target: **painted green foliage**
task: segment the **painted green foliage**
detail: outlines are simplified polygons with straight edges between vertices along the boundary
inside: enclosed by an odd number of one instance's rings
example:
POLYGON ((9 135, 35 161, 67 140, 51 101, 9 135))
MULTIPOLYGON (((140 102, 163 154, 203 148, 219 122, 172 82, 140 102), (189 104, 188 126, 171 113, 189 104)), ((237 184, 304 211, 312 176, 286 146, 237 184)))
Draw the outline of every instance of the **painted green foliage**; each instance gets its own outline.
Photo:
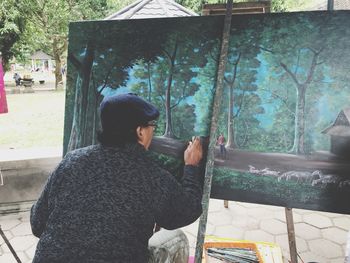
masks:
MULTIPOLYGON (((220 116, 217 120, 219 133, 224 133, 227 140, 228 160, 221 160, 220 165, 230 169, 215 173, 213 191, 219 194, 223 175, 227 177, 231 168, 232 178, 224 182, 228 194, 224 198, 244 201, 254 188, 264 189, 266 198, 261 202, 279 204, 276 195, 270 195, 273 188, 279 185, 277 178, 253 177, 246 181, 252 184, 245 189, 236 180, 240 173, 245 178, 250 176, 249 165, 258 166, 260 172, 265 168, 274 167, 276 176, 281 175, 296 167, 309 173, 318 168, 307 162, 309 158, 316 158, 314 152, 324 152, 328 163, 330 147, 329 136, 322 133, 335 119, 340 110, 349 106, 350 96, 348 71, 350 63, 348 56, 350 30, 347 26, 350 19, 348 12, 311 12, 307 13, 272 14, 236 16, 232 21, 229 51, 225 74, 220 116), (290 161, 294 165, 278 163, 277 159, 290 161), (303 160, 305 167, 299 167, 297 160, 303 160), (241 160, 235 160, 242 155, 241 160)), ((195 134, 208 135, 216 78, 223 21, 223 17, 194 17, 188 18, 85 22, 72 24, 70 30, 70 43, 68 57, 68 77, 65 131, 65 150, 70 150, 94 143, 99 125, 97 108, 102 98, 116 93, 135 92, 158 107, 161 112, 158 129, 156 135, 175 144, 180 140, 186 140, 195 134)), ((319 188, 310 188, 310 183, 303 189, 308 193, 287 199, 299 207, 322 192, 319 188)), ((297 184, 283 181, 283 186, 291 195, 297 184)), ((336 193, 333 187, 329 193, 336 193)), ((344 194, 349 193, 343 189, 344 194)))
POLYGON ((195 95, 201 88, 201 84, 196 80, 200 74, 201 68, 207 67, 209 63, 217 63, 208 59, 209 54, 218 43, 221 32, 217 30, 222 22, 222 17, 214 17, 210 19, 195 17, 179 19, 163 19, 119 21, 91 22, 72 24, 70 32, 70 44, 68 58, 68 68, 67 109, 70 113, 66 115, 65 139, 65 149, 69 150, 95 143, 96 133, 99 121, 97 111, 98 105, 103 97, 116 92, 136 92, 156 105, 161 110, 160 127, 157 134, 172 138, 188 138, 194 133, 195 129, 204 130, 196 127, 200 120, 209 117, 202 114, 196 114, 195 104, 202 99, 195 95))
POLYGON ((226 74, 228 89, 233 83, 233 91, 229 97, 234 106, 231 110, 228 103, 223 106, 219 130, 230 136, 230 121, 225 121, 230 112, 233 116, 234 144, 232 149, 228 148, 228 158, 215 171, 212 190, 213 198, 228 199, 318 210, 350 213, 346 204, 350 192, 343 182, 349 181, 347 160, 342 168, 333 162, 335 157, 344 160, 344 156, 333 157, 330 145, 330 136, 322 132, 334 122, 340 111, 350 107, 349 66, 349 47, 350 31, 346 25, 350 22, 349 12, 310 12, 306 13, 272 14, 261 16, 246 16, 240 27, 239 21, 233 25, 238 40, 232 39, 230 46, 232 63, 228 63, 226 74), (247 43, 242 50, 239 40, 247 43), (331 180, 324 180, 325 173, 331 180), (240 85, 246 77, 246 85, 240 85), (244 158, 239 162, 234 158, 244 158))
MULTIPOLYGON (((239 142, 237 147, 261 151, 291 152, 299 154, 306 154, 316 150, 328 150, 327 136, 320 134, 335 118, 336 114, 344 107, 348 106, 344 97, 348 97, 347 77, 348 59, 344 54, 348 48, 345 41, 349 36, 348 28, 340 28, 349 21, 347 14, 342 13, 332 16, 324 16, 324 13, 296 13, 287 15, 278 14, 266 16, 258 16, 253 19, 247 19, 248 23, 241 29, 233 25, 237 32, 230 43, 231 57, 227 66, 226 77, 228 88, 233 83, 233 102, 232 119, 236 121, 234 127, 238 132, 234 132, 239 142), (238 41, 245 43, 243 51, 238 41)), ((228 115, 230 111, 226 103, 222 112, 228 115)), ((230 125, 223 120, 221 126, 225 127, 230 125)), ((226 132, 228 138, 231 132, 226 132)))

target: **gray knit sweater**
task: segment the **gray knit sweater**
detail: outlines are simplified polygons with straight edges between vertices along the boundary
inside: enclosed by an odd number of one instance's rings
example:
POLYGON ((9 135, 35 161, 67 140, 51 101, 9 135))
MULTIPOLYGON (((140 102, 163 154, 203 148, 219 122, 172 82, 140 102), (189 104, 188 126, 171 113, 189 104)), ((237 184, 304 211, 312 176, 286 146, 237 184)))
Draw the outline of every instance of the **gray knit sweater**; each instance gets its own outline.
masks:
POLYGON ((197 168, 193 166, 185 166, 182 182, 178 183, 169 173, 158 166, 149 156, 148 152, 140 144, 130 144, 123 148, 113 147, 105 147, 101 145, 90 146, 68 153, 49 178, 40 197, 32 208, 30 218, 33 234, 40 238, 37 247, 33 263, 54 263, 58 262, 67 263, 78 263, 147 262, 148 256, 148 241, 151 236, 155 222, 166 229, 174 229, 191 223, 197 219, 202 212, 201 203, 202 192, 197 168))

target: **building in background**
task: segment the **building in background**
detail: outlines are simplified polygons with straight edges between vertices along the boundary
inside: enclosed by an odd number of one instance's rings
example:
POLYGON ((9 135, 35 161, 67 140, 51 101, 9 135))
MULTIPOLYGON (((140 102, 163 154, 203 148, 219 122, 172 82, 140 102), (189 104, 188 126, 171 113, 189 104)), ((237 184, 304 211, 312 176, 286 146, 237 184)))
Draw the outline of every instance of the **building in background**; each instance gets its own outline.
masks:
POLYGON ((52 57, 40 50, 33 53, 30 58, 31 59, 32 71, 38 71, 47 72, 51 72, 53 69, 52 57))
POLYGON ((194 16, 198 16, 196 13, 184 7, 172 0, 140 0, 142 1, 137 1, 124 8, 117 12, 104 19, 107 20, 112 20, 133 19, 157 18, 164 17, 173 17, 194 16))

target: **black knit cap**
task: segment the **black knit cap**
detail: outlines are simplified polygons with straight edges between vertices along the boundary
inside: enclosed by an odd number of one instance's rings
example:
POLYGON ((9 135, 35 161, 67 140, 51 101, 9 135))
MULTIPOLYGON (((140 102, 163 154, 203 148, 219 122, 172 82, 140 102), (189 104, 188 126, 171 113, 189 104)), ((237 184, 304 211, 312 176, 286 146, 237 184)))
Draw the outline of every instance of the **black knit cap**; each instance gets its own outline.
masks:
POLYGON ((126 93, 128 94, 123 94, 106 97, 103 100, 100 105, 100 109, 101 123, 103 131, 109 133, 118 133, 123 131, 132 130, 139 126, 147 125, 148 121, 156 120, 159 116, 159 112, 157 108, 143 99, 137 95, 132 93, 126 93))

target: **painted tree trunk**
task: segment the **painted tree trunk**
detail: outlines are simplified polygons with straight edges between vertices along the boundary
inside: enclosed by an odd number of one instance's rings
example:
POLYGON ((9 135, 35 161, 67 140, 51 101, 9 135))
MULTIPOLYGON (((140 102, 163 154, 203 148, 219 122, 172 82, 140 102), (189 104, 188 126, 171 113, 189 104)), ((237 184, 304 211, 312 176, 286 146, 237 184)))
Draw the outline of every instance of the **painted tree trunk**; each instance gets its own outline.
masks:
POLYGON ((296 153, 297 154, 305 154, 305 99, 306 87, 307 86, 303 85, 297 88, 297 101, 295 119, 295 130, 294 143, 292 151, 296 153))
MULTIPOLYGON (((87 112, 89 100, 89 92, 91 72, 94 56, 94 47, 91 45, 87 45, 86 52, 76 84, 76 90, 73 116, 73 121, 71 133, 67 151, 69 151, 89 145, 88 140, 86 134, 90 132, 90 130, 87 130, 88 124, 91 120, 87 112)), ((94 90, 90 92, 95 92, 94 90)), ((90 100, 94 98, 90 98, 90 100)))
POLYGON ((151 66, 149 61, 147 64, 148 83, 148 88, 149 86, 148 95, 148 101, 151 102, 152 94, 152 89, 151 74, 152 74, 151 71, 151 66))
POLYGON ((96 91, 95 102, 94 119, 93 121, 94 125, 92 135, 92 144, 96 144, 97 142, 97 134, 101 129, 100 117, 99 112, 99 106, 101 103, 103 99, 103 97, 100 93, 96 91))
POLYGON ((229 90, 229 104, 228 121, 227 125, 228 129, 227 142, 226 147, 229 148, 233 148, 235 147, 234 136, 234 116, 233 112, 234 108, 234 98, 233 85, 232 85, 229 90))
POLYGON ((87 105, 85 108, 85 118, 83 122, 84 126, 84 131, 83 129, 81 133, 82 135, 82 146, 85 146, 93 144, 94 140, 95 132, 95 124, 97 112, 98 105, 97 104, 97 91, 92 87, 88 88, 87 101, 87 105))
POLYGON ((166 120, 166 124, 165 131, 163 135, 165 137, 172 138, 176 138, 176 137, 173 132, 172 126, 171 105, 171 89, 173 80, 173 76, 175 64, 175 60, 177 52, 177 43, 176 41, 175 46, 173 52, 171 56, 172 57, 168 56, 169 60, 169 72, 165 97, 165 106, 166 120))
POLYGON ((173 73, 173 66, 172 66, 169 71, 169 74, 168 83, 165 96, 166 96, 165 102, 166 124, 165 131, 163 136, 166 137, 170 138, 174 138, 175 137, 172 129, 172 125, 171 108, 171 104, 170 106, 171 100, 171 88, 173 73))
POLYGON ((317 51, 310 49, 313 54, 311 65, 308 71, 307 77, 305 82, 301 83, 298 79, 296 74, 291 71, 284 63, 279 63, 282 67, 288 74, 292 79, 296 86, 297 92, 297 100, 295 116, 295 122, 294 141, 293 146, 291 152, 302 155, 305 154, 305 109, 306 91, 309 87, 310 83, 312 82, 315 71, 318 64, 318 59, 323 49, 323 47, 317 51))
POLYGON ((232 79, 231 81, 227 81, 229 85, 229 107, 227 127, 228 127, 227 136, 227 140, 226 147, 231 149, 236 147, 234 136, 234 119, 235 117, 233 113, 234 111, 234 99, 235 101, 234 92, 234 85, 236 80, 237 74, 238 65, 240 61, 241 56, 240 52, 237 58, 237 59, 234 63, 233 74, 232 79))

